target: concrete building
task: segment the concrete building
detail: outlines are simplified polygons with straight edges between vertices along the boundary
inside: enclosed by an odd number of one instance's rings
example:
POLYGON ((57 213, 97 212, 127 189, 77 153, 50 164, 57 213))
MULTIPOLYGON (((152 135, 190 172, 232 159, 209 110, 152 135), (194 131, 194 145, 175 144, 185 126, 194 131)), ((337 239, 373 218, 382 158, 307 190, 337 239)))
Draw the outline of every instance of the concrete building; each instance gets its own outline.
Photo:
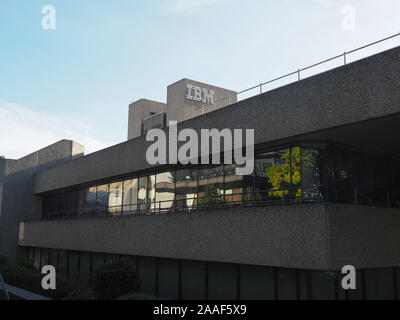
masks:
POLYGON ((183 79, 167 87, 167 104, 143 99, 136 101, 129 106, 128 140, 144 135, 149 130, 155 128, 165 128, 170 121, 174 121, 181 122, 224 107, 237 101, 237 96, 236 92, 207 84, 187 79, 183 79))
POLYGON ((32 258, 38 268, 45 264, 55 265, 59 274, 90 284, 93 270, 110 259, 127 257, 139 272, 143 292, 172 299, 398 299, 400 292, 400 137, 397 132, 400 122, 400 47, 238 102, 235 93, 183 79, 168 88, 167 104, 141 100, 130 106, 129 141, 83 157, 81 147, 73 142, 63 141, 17 161, 0 161, 0 182, 4 184, 0 221, 0 253, 12 256, 22 254, 32 258), (145 159, 146 149, 150 144, 143 135, 147 129, 158 126, 165 128, 166 120, 178 120, 178 129, 255 129, 255 171, 249 176, 235 176, 233 165, 203 166, 150 166, 145 159), (357 290, 345 291, 341 288, 340 269, 346 264, 357 268, 357 290), (215 89, 213 110, 199 111, 198 106, 212 101, 209 91, 204 90, 215 89), (216 101, 227 93, 232 93, 234 99, 220 106, 216 101))

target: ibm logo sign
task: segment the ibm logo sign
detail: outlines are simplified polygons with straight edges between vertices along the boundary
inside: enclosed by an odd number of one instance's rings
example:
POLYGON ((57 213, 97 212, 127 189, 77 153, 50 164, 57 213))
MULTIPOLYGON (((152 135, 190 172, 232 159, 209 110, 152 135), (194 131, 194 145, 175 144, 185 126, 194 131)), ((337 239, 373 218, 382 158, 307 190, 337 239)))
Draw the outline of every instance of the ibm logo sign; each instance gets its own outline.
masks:
POLYGON ((214 104, 214 97, 215 91, 188 84, 186 86, 187 91, 186 96, 187 99, 202 102, 208 104, 214 104))

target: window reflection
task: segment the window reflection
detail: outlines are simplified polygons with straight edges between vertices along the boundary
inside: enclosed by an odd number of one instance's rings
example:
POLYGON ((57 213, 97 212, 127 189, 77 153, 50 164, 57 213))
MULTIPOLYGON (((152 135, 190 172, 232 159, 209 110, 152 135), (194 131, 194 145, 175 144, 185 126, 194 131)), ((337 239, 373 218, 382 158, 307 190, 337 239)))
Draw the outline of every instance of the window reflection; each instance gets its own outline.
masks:
POLYGON ((149 176, 148 177, 148 181, 147 185, 148 187, 148 209, 149 207, 151 211, 155 211, 156 207, 156 192, 155 188, 156 182, 156 177, 155 175, 151 175, 149 176))
POLYGON ((171 208, 173 206, 175 197, 175 172, 165 172, 157 174, 156 179, 156 199, 157 203, 156 207, 156 211, 164 211, 171 208))
POLYGON ((107 213, 108 209, 109 193, 109 185, 107 184, 105 185, 101 185, 97 187, 97 208, 99 213, 103 214, 107 213))
POLYGON ((193 169, 184 169, 176 171, 176 195, 175 204, 178 209, 185 209, 190 210, 195 205, 197 205, 197 170, 193 169))
POLYGON ((120 182, 117 182, 110 184, 109 189, 108 210, 110 213, 115 214, 121 213, 122 197, 122 183, 120 182))
POLYGON ((123 190, 124 191, 123 198, 123 212, 126 213, 132 212, 136 212, 138 208, 137 204, 138 202, 138 179, 134 178, 136 179, 132 179, 126 180, 124 181, 123 190))
POLYGON ((199 198, 198 202, 199 206, 212 204, 220 204, 224 202, 224 167, 219 165, 218 167, 206 168, 198 170, 199 190, 199 198))
POLYGON ((142 212, 151 213, 166 212, 170 209, 190 211, 198 207, 223 204, 270 203, 289 201, 293 203, 325 199, 331 201, 348 202, 358 204, 388 206, 393 207, 400 206, 400 168, 398 159, 331 144, 309 142, 300 147, 298 146, 256 154, 254 174, 246 176, 236 176, 236 165, 226 165, 179 169, 112 183, 47 195, 43 197, 42 215, 43 219, 48 219, 79 214, 84 215, 98 213, 113 214, 142 212))
POLYGON ((144 211, 148 208, 146 208, 147 204, 147 177, 141 177, 139 178, 138 191, 138 210, 140 211, 144 211))
POLYGON ((254 191, 254 175, 248 175, 244 176, 236 175, 236 169, 238 166, 234 164, 225 166, 225 181, 224 185, 225 193, 225 203, 237 203, 239 204, 253 196, 253 195, 250 193, 254 191))

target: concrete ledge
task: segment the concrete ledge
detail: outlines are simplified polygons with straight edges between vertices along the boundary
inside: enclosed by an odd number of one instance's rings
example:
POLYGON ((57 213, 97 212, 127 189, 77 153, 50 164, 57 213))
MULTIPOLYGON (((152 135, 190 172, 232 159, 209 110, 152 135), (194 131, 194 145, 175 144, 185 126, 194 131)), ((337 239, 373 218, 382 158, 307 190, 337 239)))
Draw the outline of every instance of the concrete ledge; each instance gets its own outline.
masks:
POLYGON ((168 258, 236 263, 308 269, 326 269, 328 265, 328 248, 326 212, 324 204, 312 204, 266 207, 224 209, 205 211, 197 211, 190 214, 176 214, 84 219, 50 221, 38 222, 26 222, 22 224, 19 245, 24 246, 59 249, 159 257, 168 258))

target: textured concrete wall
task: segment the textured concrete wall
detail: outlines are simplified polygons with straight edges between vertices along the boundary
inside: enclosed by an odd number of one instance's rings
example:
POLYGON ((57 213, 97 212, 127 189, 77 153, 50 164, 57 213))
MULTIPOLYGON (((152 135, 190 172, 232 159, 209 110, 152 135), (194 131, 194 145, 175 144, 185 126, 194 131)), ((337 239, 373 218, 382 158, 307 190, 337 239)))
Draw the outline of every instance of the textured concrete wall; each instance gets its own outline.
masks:
POLYGON ((128 140, 133 139, 142 135, 142 123, 144 119, 150 116, 155 113, 164 112, 166 111, 166 104, 158 102, 145 99, 141 99, 133 103, 129 107, 128 134, 128 140))
POLYGON ((161 112, 157 114, 147 118, 143 120, 143 129, 145 133, 150 130, 156 128, 162 129, 166 127, 166 114, 165 112, 161 112))
MULTIPOLYGON (((400 113, 400 48, 396 48, 368 58, 306 79, 240 102, 179 124, 177 129, 192 128, 198 131, 204 128, 216 128, 255 129, 255 143, 270 146, 276 145, 284 139, 295 138, 301 135, 326 129, 341 127, 367 120, 400 113)), ((144 137, 140 137, 38 174, 34 192, 39 193, 143 170, 149 169, 144 152, 151 143, 146 142, 144 137)))
POLYGON ((348 264, 353 265, 358 269, 365 268, 385 267, 400 266, 400 209, 393 209, 364 206, 354 206, 348 205, 330 204, 328 208, 329 216, 330 261, 332 268, 339 269, 348 264))
POLYGON ((103 218, 30 222, 23 223, 19 244, 23 246, 34 246, 39 247, 138 255, 170 258, 238 263, 312 269, 326 269, 328 264, 326 211, 323 203, 314 205, 288 206, 224 209, 212 211, 200 211, 188 214, 151 215, 114 218, 103 218))
POLYGON ((202 110, 198 108, 204 104, 203 113, 211 112, 224 107, 237 101, 237 95, 234 91, 187 79, 183 79, 167 87, 167 121, 176 121, 181 122, 202 115, 202 110), (186 98, 188 91, 186 85, 190 85, 214 91, 214 104, 205 104, 204 102, 192 100, 186 98))
POLYGON ((40 199, 34 195, 34 188, 35 174, 41 170, 45 170, 53 165, 59 164, 77 157, 82 156, 82 146, 71 141, 63 140, 18 160, 6 160, 4 173, 2 199, 3 197, 0 219, 0 253, 10 258, 14 258, 16 254, 19 228, 19 223, 25 215, 31 214, 35 212, 39 212, 41 206, 40 199))

